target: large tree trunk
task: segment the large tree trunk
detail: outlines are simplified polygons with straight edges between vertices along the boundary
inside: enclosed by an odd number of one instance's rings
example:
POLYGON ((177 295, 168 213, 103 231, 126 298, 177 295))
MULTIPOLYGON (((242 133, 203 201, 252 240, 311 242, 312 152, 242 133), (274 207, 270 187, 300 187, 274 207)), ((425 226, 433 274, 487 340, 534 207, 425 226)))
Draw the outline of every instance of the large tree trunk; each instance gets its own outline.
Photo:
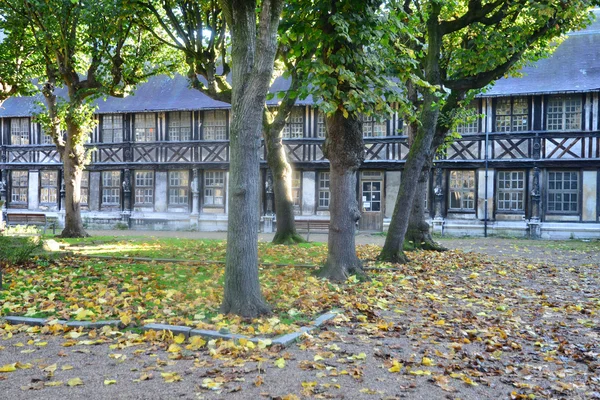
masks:
POLYGON ((341 110, 337 110, 334 115, 326 118, 327 134, 324 146, 324 153, 330 162, 330 202, 329 206, 330 218, 330 224, 328 242, 328 257, 320 275, 334 281, 344 281, 351 275, 364 275, 362 264, 356 255, 355 242, 355 236, 356 222, 361 218, 356 195, 356 173, 364 158, 364 146, 361 123, 354 114, 345 119, 341 110))
POLYGON ((427 163, 418 180, 415 196, 411 213, 409 219, 408 226, 404 241, 408 244, 404 247, 415 249, 442 251, 448 250, 434 241, 430 232, 430 227, 425 218, 425 202, 427 194, 429 172, 431 164, 427 163))
POLYGON ((84 229, 81 215, 80 196, 81 180, 85 163, 85 149, 83 145, 83 141, 84 134, 79 127, 67 117, 67 137, 62 157, 64 173, 65 193, 65 226, 60 237, 76 238, 90 236, 84 229))
POLYGON ((270 312, 270 308, 263 299, 260 288, 258 270, 259 186, 260 188, 259 169, 260 158, 259 153, 263 110, 272 73, 277 43, 276 33, 282 6, 279 0, 266 0, 261 3, 259 21, 257 25, 256 1, 232 0, 221 1, 231 31, 232 83, 232 121, 230 135, 230 148, 229 199, 227 249, 225 273, 224 294, 221 311, 251 318, 270 312))
POLYGON ((267 160, 273 176, 275 207, 276 219, 277 223, 276 232, 272 242, 276 244, 292 244, 306 242, 296 231, 294 216, 294 209, 291 184, 292 178, 292 169, 287 159, 282 141, 282 132, 281 128, 273 127, 276 129, 266 129, 264 134, 267 151, 267 160))
MULTIPOLYGON (((420 115, 420 125, 412 142, 404 168, 401 183, 392 218, 384 246, 379 256, 380 260, 402 263, 409 261, 402 250, 416 193, 418 182, 424 167, 432 156, 432 148, 440 114, 440 94, 430 89, 425 89, 423 95, 423 102, 420 115)), ((439 85, 441 81, 439 58, 442 41, 442 36, 438 23, 438 18, 441 11, 441 4, 434 3, 427 21, 427 29, 428 47, 425 62, 425 75, 429 83, 433 85, 439 85)))

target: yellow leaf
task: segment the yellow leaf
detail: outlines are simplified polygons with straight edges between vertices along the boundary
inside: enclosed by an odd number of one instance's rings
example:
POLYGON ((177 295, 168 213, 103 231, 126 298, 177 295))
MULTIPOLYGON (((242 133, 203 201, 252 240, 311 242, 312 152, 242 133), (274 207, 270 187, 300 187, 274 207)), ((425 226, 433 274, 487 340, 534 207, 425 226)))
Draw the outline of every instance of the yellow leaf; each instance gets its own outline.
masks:
POLYGON ((166 383, 170 383, 180 381, 183 379, 175 372, 172 373, 161 373, 161 375, 166 383))
POLYGON ((112 380, 106 379, 108 380, 104 380, 104 385, 108 385, 115 384, 116 382, 116 380, 112 380))
POLYGON ((69 380, 68 379, 67 385, 72 387, 80 385, 83 385, 83 381, 80 378, 76 377, 77 378, 73 378, 69 380))
POLYGON ((124 325, 128 326, 131 322, 131 316, 123 313, 121 314, 120 315, 120 320, 123 324, 124 325))
POLYGON ((207 378, 203 379, 202 387, 213 390, 215 390, 215 391, 220 389, 223 383, 221 382, 217 382, 214 380, 210 378, 207 378))
POLYGON ((424 375, 431 375, 431 371, 427 370, 413 370, 409 371, 410 374, 419 376, 424 375))
POLYGON ((181 351, 182 350, 180 346, 174 343, 170 345, 167 351, 171 353, 176 353, 181 351))
POLYGON ((174 342, 177 344, 181 344, 185 342, 185 335, 181 333, 181 334, 178 335, 174 337, 174 342))
POLYGON ((474 272, 470 274, 469 277, 471 279, 477 279, 479 276, 479 274, 475 272, 474 272))
POLYGON ((7 364, 1 367, 0 368, 0 372, 12 372, 16 370, 16 363, 11 363, 13 364, 7 364))
POLYGON ((435 363, 432 359, 427 357, 423 357, 421 363, 422 365, 427 366, 434 366, 435 364, 435 363))
POLYGON ((96 315, 90 310, 79 308, 75 315, 75 319, 79 321, 86 319, 88 317, 90 317, 96 315))
POLYGON ((190 344, 186 346, 186 349, 191 350, 197 350, 202 347, 206 344, 206 340, 205 340, 200 336, 192 336, 190 339, 190 344))
POLYGON ((44 368, 43 369, 44 372, 48 372, 51 373, 55 372, 57 368, 57 363, 50 365, 44 368))
POLYGON ((314 362, 323 360, 325 359, 321 356, 317 354, 317 355, 314 356, 314 361, 316 361, 314 362))
POLYGON ((282 356, 281 358, 279 358, 273 363, 279 368, 284 368, 286 363, 285 364, 285 360, 282 356))
POLYGON ((59 386, 63 385, 63 381, 53 381, 49 382, 46 382, 45 385, 46 386, 52 387, 59 386))
POLYGON ((396 360, 393 360, 392 363, 392 367, 391 367, 387 370, 392 373, 395 373, 400 372, 403 366, 404 365, 400 363, 396 360))
POLYGON ((60 368, 64 371, 65 370, 69 370, 73 369, 73 366, 69 365, 64 365, 60 368))
POLYGON ((258 348, 260 349, 264 349, 272 344, 272 343, 271 339, 265 339, 263 340, 259 340, 258 343, 258 348))

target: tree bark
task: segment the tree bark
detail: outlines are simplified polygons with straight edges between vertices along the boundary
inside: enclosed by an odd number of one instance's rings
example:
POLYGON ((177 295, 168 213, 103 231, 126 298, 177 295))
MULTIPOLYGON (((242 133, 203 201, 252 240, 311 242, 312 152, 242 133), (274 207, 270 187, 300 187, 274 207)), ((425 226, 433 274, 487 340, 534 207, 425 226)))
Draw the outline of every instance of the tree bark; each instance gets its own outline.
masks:
POLYGON ((291 186, 292 176, 292 169, 287 159, 282 140, 282 131, 283 123, 281 126, 275 125, 265 130, 264 135, 267 152, 267 161, 273 175, 275 207, 276 219, 277 223, 276 232, 272 242, 275 244, 293 244, 306 242, 296 231, 294 216, 294 209, 291 186))
POLYGON ((448 250, 434 241, 430 231, 430 227, 425 218, 425 204, 427 193, 430 165, 428 162, 422 171, 417 184, 413 206, 410 214, 407 231, 404 240, 407 244, 404 248, 440 251, 448 250))
POLYGON ((259 172, 260 160, 259 153, 263 113, 266 97, 272 74, 277 43, 276 33, 282 6, 279 0, 262 1, 257 25, 256 1, 232 0, 222 0, 221 3, 231 31, 232 57, 232 120, 230 134, 229 207, 224 293, 221 309, 222 313, 232 313, 248 318, 254 318, 270 312, 270 308, 266 303, 261 293, 258 272, 259 184, 259 172))
POLYGON ((356 254, 355 243, 355 236, 356 222, 361 218, 356 195, 356 173, 364 159, 364 145, 361 124, 356 115, 350 115, 347 119, 339 109, 332 116, 328 116, 326 121, 327 135, 324 145, 324 153, 330 162, 330 202, 329 206, 330 220, 328 243, 328 258, 319 275, 334 281, 342 282, 352 275, 364 276, 364 272, 361 263, 356 254))
POLYGON ((85 163, 85 149, 83 145, 83 138, 85 135, 81 130, 81 128, 67 116, 67 137, 62 156, 64 173, 65 193, 65 226, 60 236, 67 238, 71 238, 86 237, 91 236, 84 230, 81 214, 80 196, 81 180, 85 163))

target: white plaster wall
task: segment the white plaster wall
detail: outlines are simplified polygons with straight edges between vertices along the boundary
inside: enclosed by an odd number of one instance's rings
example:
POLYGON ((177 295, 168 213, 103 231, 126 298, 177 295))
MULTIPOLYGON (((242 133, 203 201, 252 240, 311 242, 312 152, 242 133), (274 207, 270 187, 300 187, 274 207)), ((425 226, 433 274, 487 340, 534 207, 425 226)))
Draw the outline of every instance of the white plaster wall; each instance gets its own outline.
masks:
POLYGON ((163 212, 167 211, 167 175, 167 171, 157 171, 155 174, 156 183, 155 184, 155 212, 163 212))
POLYGON ((597 215, 597 171, 583 171, 583 186, 582 209, 582 221, 596 221, 597 215))
POLYGON ((302 171, 302 215, 311 215, 315 214, 315 206, 316 171, 302 171))
MULTIPOLYGON (((477 206, 477 218, 481 220, 485 219, 485 192, 486 188, 485 169, 477 169, 478 178, 477 183, 478 181, 477 206)), ((492 168, 488 170, 487 188, 488 194, 488 202, 487 206, 488 212, 487 216, 489 220, 493 219, 494 191, 494 187, 495 172, 492 168)))
POLYGON ((401 171, 386 171, 385 176, 385 211, 384 218, 391 218, 393 213, 398 193, 401 180, 401 171))
POLYGON ((28 208, 34 210, 39 209, 39 171, 29 171, 28 188, 28 208))

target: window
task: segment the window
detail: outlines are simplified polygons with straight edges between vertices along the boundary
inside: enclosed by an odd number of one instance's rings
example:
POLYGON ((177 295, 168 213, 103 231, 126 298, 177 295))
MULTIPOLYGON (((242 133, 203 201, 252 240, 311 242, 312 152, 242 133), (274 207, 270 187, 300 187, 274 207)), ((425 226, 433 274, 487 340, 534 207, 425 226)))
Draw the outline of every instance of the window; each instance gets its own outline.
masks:
POLYGON ((41 130, 40 137, 40 144, 45 145, 49 145, 54 144, 52 137, 44 132, 45 131, 41 130))
POLYGON ((135 114, 135 142, 149 142, 156 141, 156 126, 155 115, 151 113, 147 113, 143 114, 135 114))
POLYGON ((579 172, 559 171, 548 171, 548 179, 547 202, 548 212, 561 213, 577 213, 579 210, 579 172))
POLYGON ((169 177, 168 181, 169 185, 168 192, 169 205, 183 205, 188 206, 189 180, 189 171, 169 171, 168 176, 169 177))
POLYGON ((89 171, 83 171, 81 180, 80 191, 80 204, 84 205, 88 205, 89 199, 89 171))
POLYGON ((319 172, 318 198, 319 200, 318 204, 319 208, 329 208, 330 202, 330 190, 329 192, 330 184, 330 172, 319 172))
POLYGON ((282 138, 302 138, 304 135, 304 109, 300 107, 293 107, 287 120, 282 132, 282 138))
POLYGON ((497 100, 496 109, 495 132, 511 132, 525 131, 529 129, 529 107, 527 98, 523 97, 518 97, 516 98, 503 98, 497 100))
POLYGON ((169 124, 168 137, 170 141, 188 141, 192 139, 192 131, 191 112, 169 112, 169 124))
POLYGON ((120 171, 102 171, 102 205, 113 205, 117 206, 120 205, 121 182, 120 175, 120 171))
POLYGON ((29 132, 29 118, 13 118, 10 123, 11 139, 11 145, 30 145, 29 132))
POLYGON ((317 120, 316 133, 316 137, 320 138, 324 138, 326 133, 325 118, 324 114, 320 111, 317 111, 317 120))
POLYGON ((376 121, 373 116, 361 115, 362 126, 363 136, 366 137, 381 137, 385 136, 386 130, 386 125, 385 121, 381 122, 376 121))
POLYGON ((302 175, 301 171, 293 171, 292 176, 291 188, 292 190, 292 198, 293 204, 295 208, 301 208, 301 185, 302 175))
POLYGON ((547 130, 577 130, 581 129, 582 111, 582 104, 581 97, 568 96, 557 96, 549 99, 547 109, 547 130))
POLYGON ((135 179, 134 200, 136 205, 144 204, 145 205, 152 204, 154 199, 154 171, 135 171, 135 179))
POLYGON ((11 203, 21 203, 26 204, 28 201, 28 171, 11 171, 11 203))
POLYGON ((227 140, 227 119, 225 111, 207 111, 204 113, 203 130, 203 134, 204 140, 227 140))
POLYGON ((453 170, 455 171, 450 171, 450 181, 449 185, 450 193, 450 209, 458 211, 473 211, 475 208, 475 172, 473 171, 453 170))
POLYGON ((522 171, 498 171, 498 178, 497 210, 513 212, 518 211, 524 211, 525 181, 525 173, 522 171))
POLYGON ((58 171, 40 171, 40 202, 46 204, 57 204, 58 180, 58 171))
POLYGON ((101 128, 102 142, 104 143, 123 142, 123 119, 122 115, 104 115, 102 118, 102 130, 101 128))
POLYGON ((218 206, 220 207, 224 205, 225 195, 224 197, 225 189, 225 172, 221 171, 206 171, 204 175, 204 206, 218 206))
POLYGON ((459 124, 456 128, 456 132, 462 135, 467 134, 475 134, 479 132, 479 122, 480 118, 479 116, 477 107, 474 105, 468 107, 466 111, 467 115, 466 122, 459 124))

